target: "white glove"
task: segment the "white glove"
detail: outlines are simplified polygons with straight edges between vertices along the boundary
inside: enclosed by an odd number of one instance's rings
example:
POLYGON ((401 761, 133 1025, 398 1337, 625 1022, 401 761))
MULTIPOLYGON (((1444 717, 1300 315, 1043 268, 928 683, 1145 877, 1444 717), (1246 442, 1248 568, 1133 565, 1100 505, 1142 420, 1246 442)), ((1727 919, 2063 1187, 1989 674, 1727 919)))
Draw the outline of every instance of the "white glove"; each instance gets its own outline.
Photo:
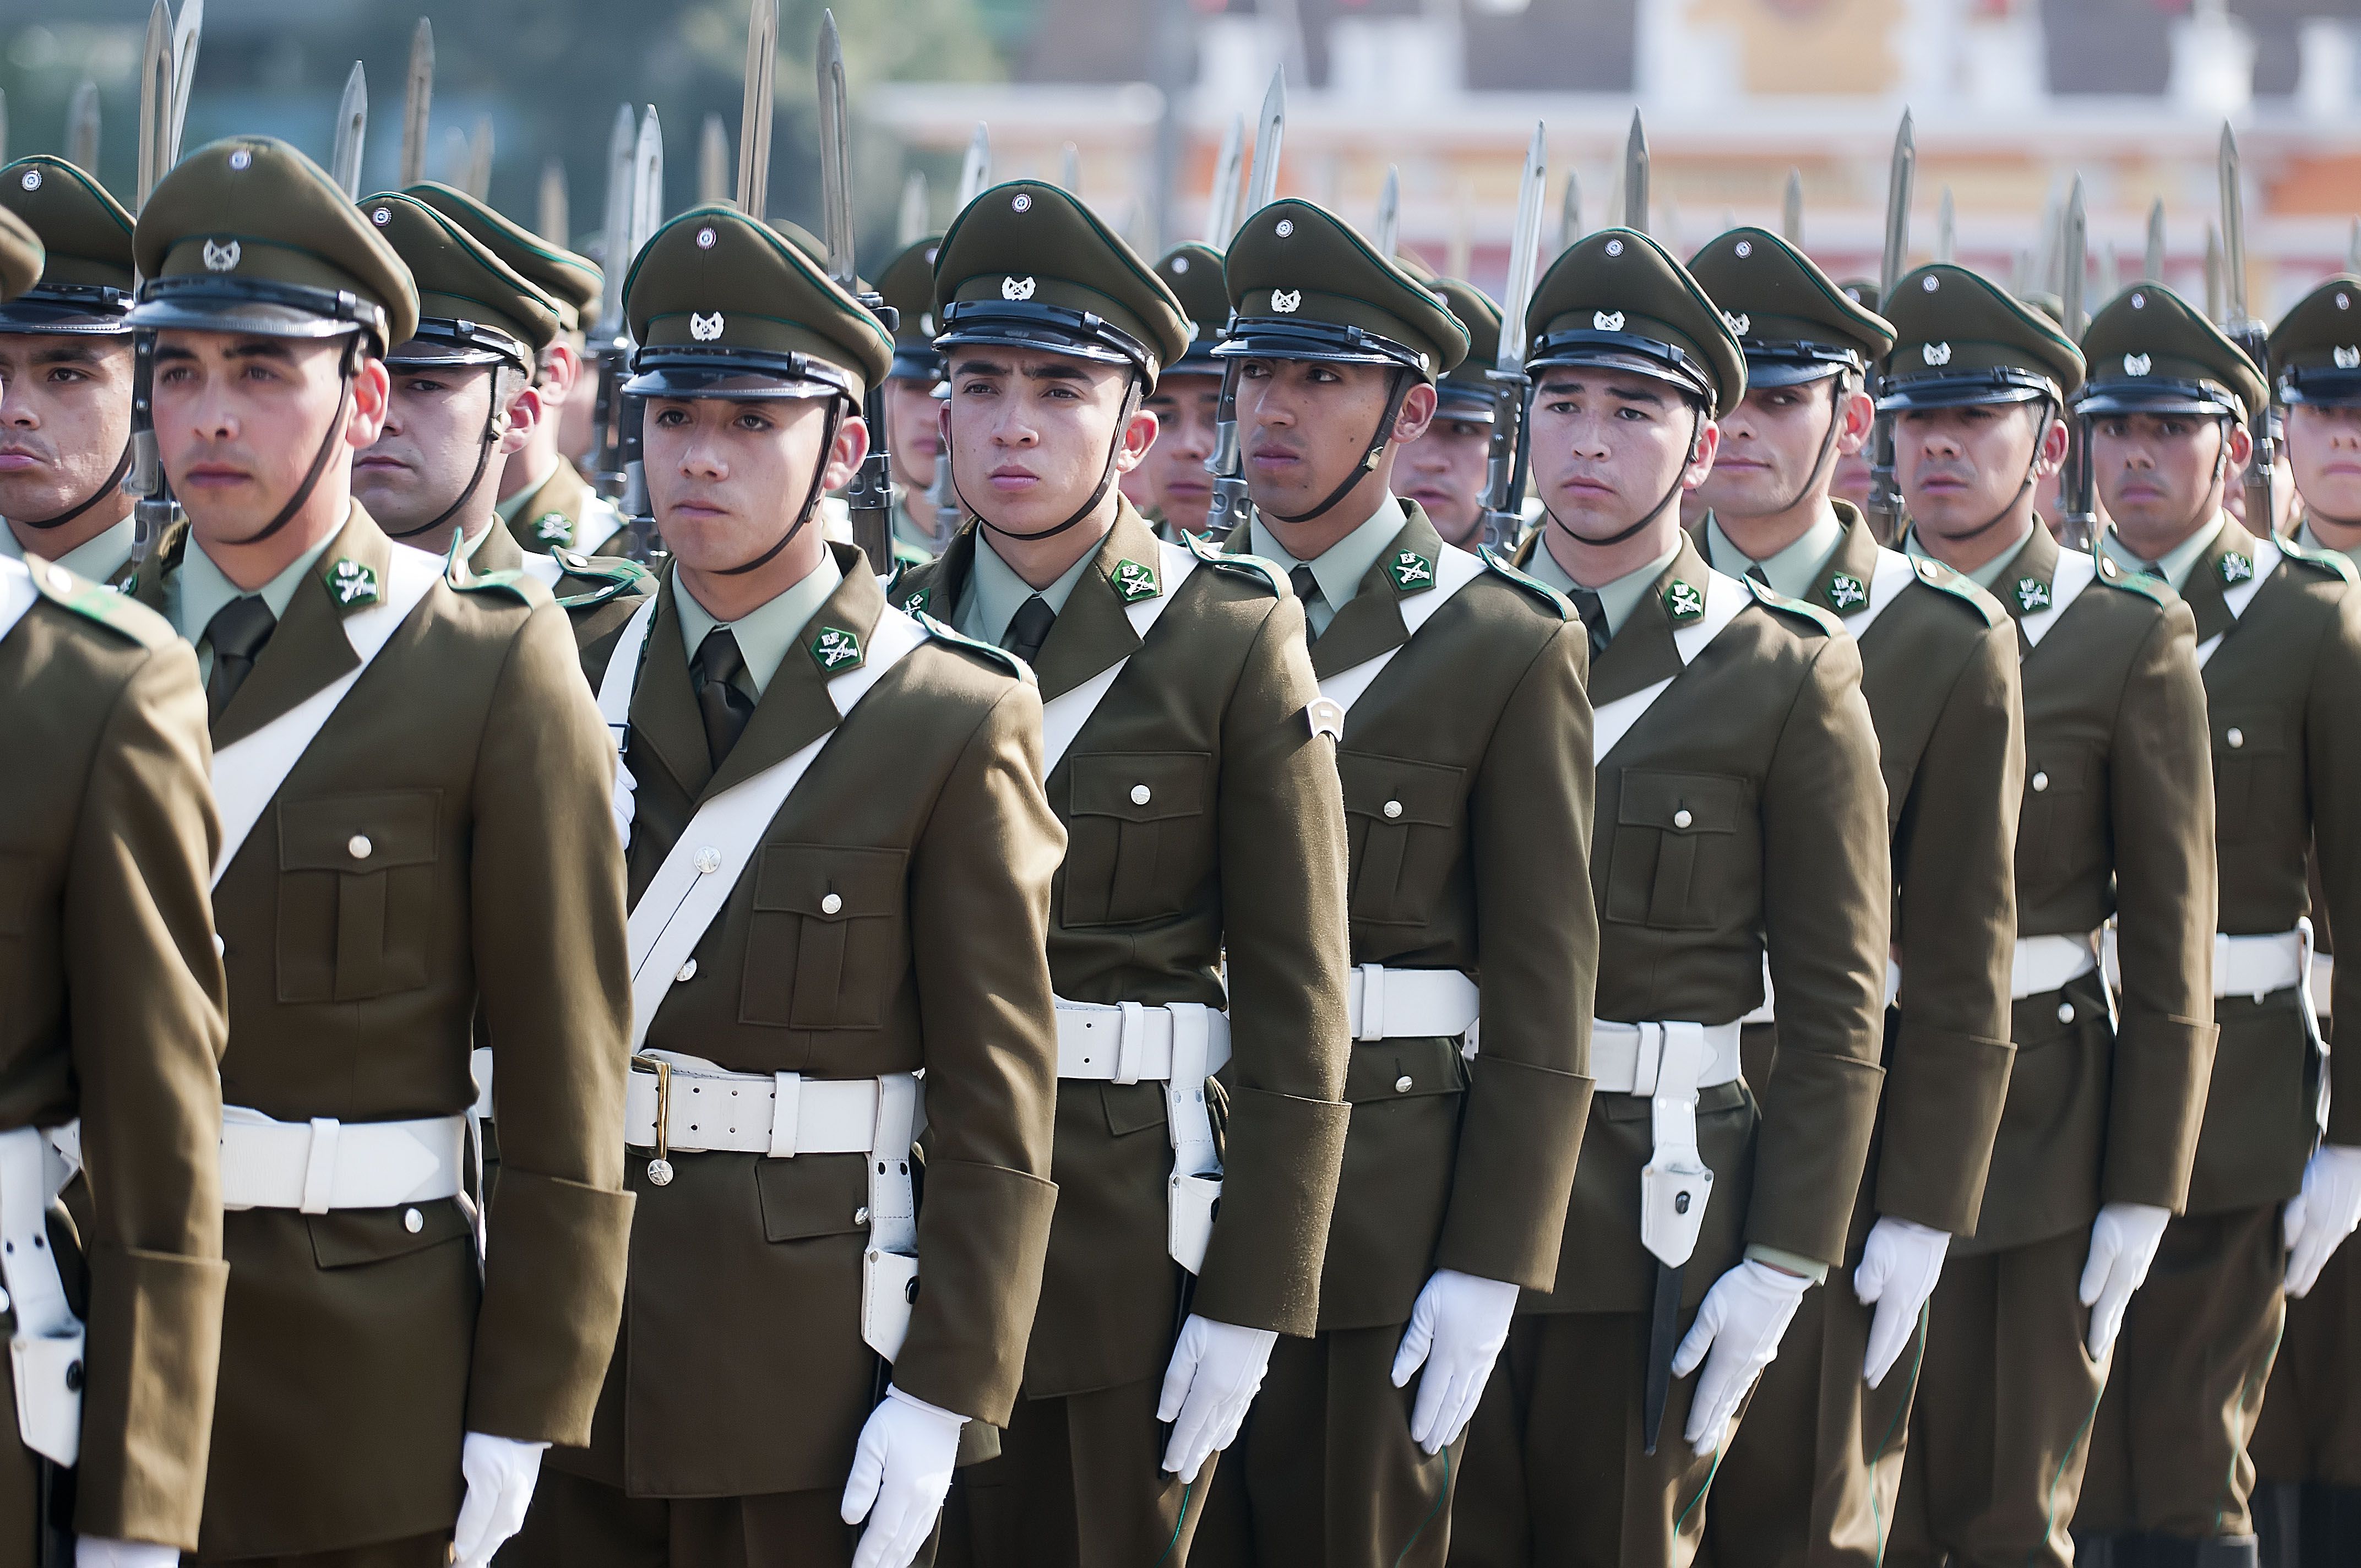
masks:
POLYGON ((547 1443, 522 1442, 478 1432, 467 1432, 463 1439, 462 1468, 467 1488, 455 1528, 452 1550, 455 1568, 481 1568, 523 1524, 547 1443))
POLYGON ((2091 1249, 2080 1283, 2079 1295, 2082 1304, 2092 1309, 2088 1339, 2089 1353, 2094 1360, 2105 1358, 2117 1336, 2131 1297, 2145 1281, 2170 1216, 2167 1208, 2134 1202, 2104 1203, 2092 1227, 2091 1249))
POLYGON ((1875 1308, 1863 1366, 1869 1387, 1877 1388, 1908 1343, 1926 1304, 1936 1288, 1950 1242, 1949 1234, 1903 1219, 1881 1215, 1866 1240, 1862 1260, 1855 1271, 1854 1285, 1858 1299, 1875 1308))
POLYGON ((1392 1385, 1400 1389, 1432 1357, 1411 1412, 1411 1436, 1432 1456, 1457 1439, 1474 1414, 1508 1333, 1519 1294, 1517 1285, 1443 1268, 1433 1275, 1420 1292, 1390 1371, 1392 1385))
POLYGON ((622 845, 628 851, 635 817, 636 779, 620 752, 616 759, 616 771, 611 797, 610 807, 622 845))
POLYGON ((847 1525, 868 1519, 853 1561, 853 1568, 908 1568, 933 1529, 951 1482, 960 1435, 967 1418, 936 1407, 891 1386, 862 1428, 840 1509, 847 1525))
POLYGON ((76 1568, 178 1568, 181 1552, 176 1548, 150 1542, 82 1535, 77 1538, 75 1557, 76 1568))
POLYGON ((2284 1285, 2288 1295, 2299 1298, 2306 1296, 2337 1247, 2361 1223, 2361 1146, 2322 1145, 2308 1161, 2300 1194, 2287 1203, 2283 1215, 2283 1236, 2290 1254, 2284 1285))
POLYGON ((1684 1435, 1699 1456, 1713 1453, 1762 1370, 1774 1359, 1781 1340, 1813 1280, 1749 1259, 1723 1274, 1708 1291, 1694 1323, 1676 1350, 1670 1369, 1675 1377, 1685 1377, 1703 1364, 1706 1368, 1694 1393, 1684 1435))
POLYGON ((1174 1425, 1161 1468, 1192 1484, 1210 1453, 1225 1450, 1236 1437, 1247 1409, 1262 1382, 1278 1336, 1275 1332, 1232 1325, 1191 1313, 1185 1321, 1162 1385, 1157 1420, 1174 1425))

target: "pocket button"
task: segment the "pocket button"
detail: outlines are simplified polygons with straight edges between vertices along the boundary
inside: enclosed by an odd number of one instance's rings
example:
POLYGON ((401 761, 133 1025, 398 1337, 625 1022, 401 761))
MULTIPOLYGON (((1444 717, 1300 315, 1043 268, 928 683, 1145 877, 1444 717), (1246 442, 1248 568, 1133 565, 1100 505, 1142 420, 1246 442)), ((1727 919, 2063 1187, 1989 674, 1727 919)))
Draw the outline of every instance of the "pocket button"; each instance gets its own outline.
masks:
POLYGON ((1388 819, 1397 819, 1401 816, 1404 808, 1399 800, 1389 800, 1384 804, 1383 812, 1388 819))
POLYGON ((2048 789, 2049 782, 2048 774, 2044 772, 2037 772, 2033 776, 2031 781, 2032 788, 2037 793, 2044 792, 2048 789))
POLYGON ((820 902, 820 909, 823 914, 832 916, 841 911, 843 901, 840 894, 832 892, 824 895, 820 902))
POLYGON ((1407 1093, 1413 1086, 1413 1079, 1409 1075, 1405 1074, 1394 1080, 1393 1088, 1396 1093, 1407 1093))
POLYGON ((402 1217, 402 1223, 406 1232, 412 1234, 421 1234, 423 1225, 423 1215, 417 1208, 412 1207, 405 1209, 402 1217))
POLYGON ((366 835, 357 834, 348 839, 346 848, 349 855, 356 860, 365 860, 373 853, 374 844, 366 835))
POLYGON ((2229 746, 2234 749, 2242 748, 2244 743, 2243 732, 2241 729, 2235 727, 2228 729, 2225 738, 2229 746))
POLYGON ((1134 805, 1143 806, 1148 804, 1152 798, 1152 790, 1145 783, 1135 784, 1129 792, 1129 798, 1134 805))
POLYGON ((2063 1024, 2070 1024, 2075 1020, 2076 1010, 2072 1003, 2061 1003, 2058 1009, 2057 1015, 2059 1022, 2063 1024))
POLYGON ((1672 819, 1675 828, 1685 829, 1691 826, 1693 819, 1692 814, 1686 808, 1675 810, 1672 819))

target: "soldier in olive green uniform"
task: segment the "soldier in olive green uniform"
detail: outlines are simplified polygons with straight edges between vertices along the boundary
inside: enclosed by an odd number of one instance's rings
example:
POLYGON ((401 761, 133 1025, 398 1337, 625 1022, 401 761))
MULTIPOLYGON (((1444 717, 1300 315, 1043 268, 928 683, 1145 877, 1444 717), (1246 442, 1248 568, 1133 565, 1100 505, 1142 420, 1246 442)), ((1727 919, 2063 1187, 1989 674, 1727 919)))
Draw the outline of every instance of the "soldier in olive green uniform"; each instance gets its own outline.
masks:
POLYGON ((1492 387, 1486 375, 1496 367, 1502 316, 1500 307, 1471 283, 1439 278, 1429 284, 1444 300, 1471 338, 1468 355, 1437 381, 1438 407, 1434 420, 1417 441, 1407 444, 1401 459, 1405 498, 1419 504, 1448 543, 1471 550, 1486 543, 1481 534, 1491 438, 1496 411, 1492 387))
POLYGON ((2184 1213, 2168 1226, 2148 1281, 2131 1306, 2094 1431, 2077 1529, 2157 1561, 2232 1568, 2257 1561, 2247 1500, 2256 1471, 2246 1452, 2282 1327, 2285 1296, 2309 1289, 2361 1212, 2361 1067, 2340 1071, 2345 1094, 2323 1129, 2317 1033, 2311 1014, 2307 863, 2315 850, 2329 916, 2361 928, 2361 591, 2345 557, 2250 533, 2222 508, 2253 447, 2246 430, 2268 408, 2267 381, 2240 347, 2167 289, 2141 283, 2116 298, 2092 322, 2082 345, 2092 375, 2076 404, 2089 429, 2099 494, 2114 521, 2100 547, 2125 572, 2162 575, 2194 616, 2213 742, 2220 905, 2212 976, 2220 1039, 2184 1213))
POLYGON ((1897 474, 1914 520, 1905 549, 1942 560, 1998 597, 2017 625, 2027 762, 2015 859, 2018 929, 2011 973, 2013 1068, 1974 1236, 1955 1236, 1933 1299, 1889 1564, 2062 1564, 2114 1334, 2171 1213, 2184 1205, 2213 1049, 2213 813, 2204 704, 2190 612, 2162 584, 2059 548, 2032 509, 2037 482, 2065 451, 2059 410, 2083 376, 2081 353, 2053 324, 1966 269, 1938 263, 1908 275, 1887 303, 1896 335, 1880 407, 1897 414, 1897 474), (2099 932, 2113 917, 2119 927, 2122 990, 2112 998, 2098 971, 2099 932))
POLYGON ((1598 1086, 1554 1278, 1525 1299, 1473 1432, 1455 1565, 1690 1562, 1704 1525, 1703 1496, 1728 1431, 1810 1287, 1840 1266, 1876 1107, 1888 917, 1885 800, 1857 649, 1834 616, 1712 570, 1679 527, 1678 500, 1711 467, 1719 417, 1745 394, 1748 362, 1712 303, 1676 260, 1638 232, 1609 228, 1577 243, 1543 277, 1529 310, 1532 470, 1545 510, 1522 565, 1573 600, 1589 636, 1599 785, 1590 878, 1602 933, 1590 1065, 1598 1086), (1766 961, 1780 1000, 1780 1080, 1759 1106, 1740 1074, 1740 1018, 1763 1000, 1766 961))
POLYGON ((373 436, 387 389, 379 355, 413 334, 418 297, 402 262, 327 176, 283 142, 236 137, 193 152, 150 195, 135 238, 144 292, 132 322, 157 335, 154 420, 165 473, 191 513, 143 564, 135 591, 193 643, 205 674, 224 838, 213 890, 235 1021, 223 1067, 222 1197, 230 1280, 199 1559, 475 1567, 517 1526, 546 1445, 587 1439, 601 1362, 619 1314, 630 1204, 611 1130, 621 1114, 626 1020, 621 858, 609 818, 614 752, 582 682, 566 621, 537 584, 446 577, 440 559, 392 543, 349 494, 353 451, 373 436), (482 1255, 460 1189, 471 1025, 479 1013, 500 1044, 504 1168, 482 1255))
MULTIPOLYGON (((1831 485, 1831 496, 1866 512, 1872 482, 1872 463, 1870 446, 1865 443, 1861 449, 1850 454, 1840 453, 1835 466, 1831 485)), ((1873 313, 1880 309, 1879 289, 1873 280, 1855 279, 1840 283, 1840 290, 1852 302, 1873 313)), ((1872 366, 1872 377, 1882 372, 1883 365, 1872 366)))
MULTIPOLYGON (((2024 762, 2015 627, 1995 598, 1944 566, 1879 547, 1858 510, 1828 495, 1836 457, 1870 433, 1867 371, 1893 345, 1892 328, 1846 296, 1802 253, 1765 230, 1741 227, 1709 243, 1689 264, 1746 351, 1747 400, 1723 424, 1715 469, 1700 490, 1714 509, 1700 543, 1710 565, 1828 611, 1860 642, 1863 695, 1876 726, 1892 842, 1893 952, 1901 991, 1888 1019, 1878 1130, 1846 1240, 1846 1274, 1806 1299, 1715 1475, 1707 1551, 1716 1564, 1877 1564, 1894 1510, 1925 1306, 1953 1235, 1972 1234, 2009 1079, 2010 971, 2015 931, 2014 862, 2024 762)), ((1780 1075, 1749 1060, 1747 1077, 1767 1106, 1779 1104, 1780 1075)))
MULTIPOLYGON (((2261 1415, 2249 1446, 2260 1477, 2255 1506, 2268 1554, 2275 1521, 2293 1524, 2301 1551, 2281 1555, 2283 1568, 2332 1568, 2361 1558, 2361 1247, 2338 1245, 2307 1292, 2290 1290, 2285 1324, 2261 1415)), ((2361 331, 2353 324, 2361 307, 2361 277, 2344 275, 2327 280, 2288 313, 2269 336, 2271 371, 2286 416, 2285 451, 2295 480, 2300 518, 2295 542, 2304 552, 2338 552, 2361 567, 2361 331)), ((2331 1033, 2333 973, 2326 912, 2316 896, 2312 915, 2320 950, 2312 987, 2324 1035, 2331 1033)))
POLYGON ((1212 353, 1226 330, 1231 310, 1220 251, 1198 242, 1177 246, 1158 260, 1155 270, 1181 305, 1190 334, 1186 352, 1166 367, 1146 405, 1159 421, 1155 445, 1129 479, 1138 483, 1126 492, 1144 500, 1139 508, 1168 542, 1179 543, 1186 533, 1207 533, 1213 477, 1205 466, 1216 450, 1223 365, 1212 353))
POLYGON ((1135 411, 1191 341, 1177 300, 1128 248, 1061 189, 1028 181, 985 192, 954 223, 942 246, 934 308, 951 382, 951 456, 973 517, 937 563, 903 574, 895 596, 1027 658, 1042 682, 1049 794, 1071 838, 1052 906, 1048 959, 1060 1002, 1059 1204, 1021 1399, 997 1459, 962 1473, 946 1558, 1004 1567, 1187 1561, 1214 1452, 1228 1446, 1280 1333, 1305 1340, 1317 1327, 1320 1273, 1346 1127, 1345 824, 1298 602, 1267 562, 1159 541, 1112 480, 1150 430, 1135 411), (1052 370, 1097 400, 1091 423, 1055 428, 1027 396, 1052 370), (1020 506, 994 488, 988 475, 1027 454, 1075 459, 1020 506), (1226 1135, 1217 1157, 1204 1088, 1220 1069, 1226 1135))
POLYGON ((935 311, 935 264, 942 236, 927 236, 904 247, 879 274, 876 287, 884 302, 897 312, 893 358, 884 387, 888 442, 895 478, 892 532, 893 565, 916 565, 933 559, 950 541, 939 523, 935 493, 942 447, 937 390, 943 378, 942 361, 933 344, 939 330, 935 311))
POLYGON ((547 554, 566 548, 585 556, 620 556, 625 521, 610 501, 594 493, 570 461, 562 439, 569 405, 579 404, 595 374, 585 356, 586 315, 597 309, 604 282, 600 269, 588 258, 554 246, 467 193, 439 182, 424 181, 403 192, 445 215, 505 266, 544 293, 555 316, 555 331, 535 348, 533 378, 544 403, 544 418, 497 480, 498 513, 522 552, 547 554))
POLYGON ((1055 1197, 1049 1179, 1057 1047, 1043 938, 1063 836, 1040 787, 1040 702, 1021 664, 890 607, 857 550, 828 543, 814 521, 823 490, 848 478, 866 450, 860 399, 887 367, 892 344, 871 315, 772 230, 719 204, 670 222, 634 261, 624 296, 638 354, 628 394, 646 399, 648 489, 672 556, 656 596, 636 611, 598 684, 600 707, 627 742, 631 927, 634 1049, 620 1145, 638 1201, 626 1312, 587 1451, 559 1453, 511 1557, 531 1566, 806 1564, 894 1568, 925 1557, 964 1424, 1010 1420, 1055 1197), (921 1203, 912 1167, 921 1072, 928 1145, 921 1203))
MULTIPOLYGON (((197 1541, 227 1268, 222 1263, 217 1157, 225 987, 205 888, 221 834, 205 776, 209 752, 194 660, 160 618, 56 564, 14 554, 0 558, 0 718, 20 754, 0 776, 0 894, 9 908, 0 945, 0 1067, 9 1085, 0 1120, 0 1267, 13 1366, 0 1423, 0 1563, 21 1568, 69 1558, 110 1568, 170 1568, 197 1541), (50 1203, 68 1173, 68 1151, 85 1164, 93 1194, 78 1237, 50 1219, 50 1203)), ((13 214, 0 213, 0 299, 17 298, 45 272, 40 239, 13 214)))
POLYGON ((1393 495, 1398 447, 1433 417, 1434 379, 1465 356, 1466 336, 1442 300, 1323 209, 1284 199, 1250 217, 1225 259, 1235 320, 1218 353, 1235 379, 1241 455, 1257 514, 1228 543, 1282 565, 1313 630, 1312 667, 1342 737, 1336 752, 1349 841, 1350 1048, 1343 1097, 1353 1106, 1312 1339, 1281 1341, 1242 1437, 1221 1468, 1198 1552, 1202 1562, 1372 1568, 1444 1562, 1466 1422, 1505 1337, 1518 1291, 1552 1281, 1590 1092, 1587 1056, 1597 926, 1586 888, 1591 801, 1584 637, 1561 599, 1499 562, 1446 546, 1420 508, 1393 495))
POLYGON ((127 585, 135 564, 133 499, 119 488, 130 467, 134 356, 127 318, 133 293, 132 216, 91 176, 58 157, 37 155, 0 168, 0 203, 36 234, 47 256, 36 284, 0 308, 0 446, 31 464, 0 477, 0 556, 19 559, 33 553, 111 587, 127 585))

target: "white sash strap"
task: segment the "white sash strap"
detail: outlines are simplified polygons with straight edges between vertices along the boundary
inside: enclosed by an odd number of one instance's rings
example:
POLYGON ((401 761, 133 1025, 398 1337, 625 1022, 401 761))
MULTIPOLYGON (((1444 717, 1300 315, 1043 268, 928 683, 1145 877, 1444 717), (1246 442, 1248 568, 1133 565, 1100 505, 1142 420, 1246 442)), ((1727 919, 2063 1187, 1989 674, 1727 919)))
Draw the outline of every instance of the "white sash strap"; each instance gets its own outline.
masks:
POLYGON ((22 563, 11 557, 0 556, 0 640, 4 640, 39 596, 30 578, 29 571, 22 563))
POLYGON ((627 623, 611 652, 597 694, 598 707, 614 739, 620 755, 629 726, 630 707, 642 650, 652 629, 660 595, 653 594, 640 605, 627 623))
MULTIPOLYGON (((2274 539, 2257 540, 2251 576, 2224 592, 2224 598, 2235 628, 2265 580, 2285 557, 2274 539)), ((2202 670, 2218 650, 2227 633, 2226 630, 2206 640, 2196 650, 2197 662, 2202 670)))
MULTIPOLYGON (((763 832, 817 758, 841 729, 840 722, 795 753, 704 802, 630 913, 628 929, 634 1004, 631 1047, 636 1052, 679 970, 729 899, 763 832)), ((887 672, 927 639, 914 619, 888 606, 872 632, 867 659, 859 668, 834 677, 826 687, 841 721, 887 672)))
MULTIPOLYGON (((1044 776, 1053 772, 1133 655, 1128 654, 1081 685, 1045 703, 1042 718, 1044 776)), ((1159 541, 1159 593, 1126 605, 1125 613, 1135 633, 1142 642, 1198 564, 1195 554, 1184 547, 1159 541)))
POLYGON ((223 827, 221 850, 213 872, 215 886, 303 752, 400 626, 444 576, 442 558, 397 543, 392 545, 384 595, 376 604, 344 616, 340 626, 357 661, 355 667, 259 729, 214 752, 212 782, 223 827))
MULTIPOLYGON (((1673 639, 1684 670, 1754 600, 1752 593, 1741 582, 1708 567, 1705 609, 1698 620, 1675 629, 1673 639)), ((1676 680, 1677 674, 1596 707, 1593 717, 1593 763, 1602 762, 1676 680)))
POLYGON ((20 1438, 29 1449, 69 1467, 78 1460, 81 1426, 84 1327, 70 1310, 46 1228, 47 1208, 68 1179, 69 1168, 45 1132, 34 1127, 19 1127, 0 1134, 0 1267, 16 1321, 9 1351, 20 1438))
POLYGON ((2098 570, 2094 560, 2088 553, 2066 551, 2059 554, 2051 584, 2051 602, 2047 609, 2023 616, 2018 624, 2028 644, 2037 647, 2063 613, 2096 577, 2098 570))
POLYGON ((1399 606, 1407 633, 1404 641, 1377 656, 1328 676, 1319 683, 1322 697, 1338 706, 1334 720, 1341 735, 1343 718, 1394 658, 1400 652, 1441 608, 1486 570, 1479 555, 1445 544, 1435 567, 1435 585, 1428 592, 1401 598, 1399 606))
POLYGON ((1917 575, 1916 569, 1907 554, 1881 546, 1877 549, 1875 565, 1868 586, 1869 602, 1849 617, 1839 614, 1848 632, 1858 641, 1917 575))

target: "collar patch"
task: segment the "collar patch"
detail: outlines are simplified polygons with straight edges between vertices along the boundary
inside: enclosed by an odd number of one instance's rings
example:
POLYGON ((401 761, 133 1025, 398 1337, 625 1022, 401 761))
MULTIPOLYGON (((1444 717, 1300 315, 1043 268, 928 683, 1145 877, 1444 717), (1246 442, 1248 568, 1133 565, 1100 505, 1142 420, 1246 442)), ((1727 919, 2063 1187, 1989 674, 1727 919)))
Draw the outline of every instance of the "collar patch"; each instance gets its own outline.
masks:
POLYGON ((1402 592, 1420 591, 1433 587, 1434 580, 1433 562, 1416 552, 1403 549, 1388 562, 1387 570, 1396 587, 1402 592))
POLYGON ((862 658, 862 648, 858 635, 849 630, 832 627, 823 627, 809 647, 809 653, 824 673, 833 674, 841 667, 858 664, 862 658))
POLYGON ((1156 597, 1159 591, 1157 576, 1153 569, 1137 562, 1126 559, 1118 562, 1112 581, 1116 591, 1126 604, 1156 597))
POLYGON ((1846 573, 1839 572, 1831 575, 1826 591, 1832 606, 1840 610, 1860 607, 1867 602, 1866 586, 1861 578, 1846 573))
POLYGON ((2246 554, 2233 551, 2223 555, 2218 562, 2218 571, 2225 587, 2250 579, 2254 575, 2253 562, 2246 554))
POLYGON ((1675 578, 1662 598, 1670 619, 1675 623, 1684 624, 1699 619, 1705 611, 1705 599, 1700 590, 1685 580, 1675 578))
POLYGON ((2026 576, 2017 581, 2015 591, 2021 610, 2028 615, 2049 608, 2053 602, 2050 587, 2037 577, 2026 576))
POLYGON ((380 597, 377 576, 373 569, 365 563, 345 556, 335 561, 329 569, 324 580, 329 590, 339 605, 346 608, 377 602, 380 597))

